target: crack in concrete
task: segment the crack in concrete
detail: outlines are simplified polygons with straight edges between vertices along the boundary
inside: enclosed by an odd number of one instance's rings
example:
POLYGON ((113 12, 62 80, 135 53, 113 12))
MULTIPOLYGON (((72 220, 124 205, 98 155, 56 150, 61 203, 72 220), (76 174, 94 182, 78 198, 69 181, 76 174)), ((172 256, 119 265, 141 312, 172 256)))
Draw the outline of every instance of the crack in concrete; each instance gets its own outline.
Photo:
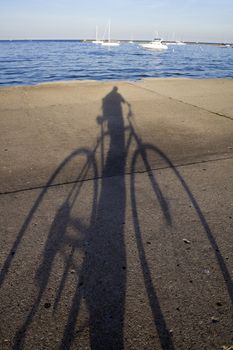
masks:
MULTIPOLYGON (((119 174, 108 176, 103 177, 103 176, 88 178, 80 180, 69 181, 61 183, 57 183, 49 185, 48 186, 44 185, 32 187, 9 191, 4 192, 0 192, 0 196, 8 195, 13 194, 30 191, 43 189, 48 188, 58 187, 75 184, 76 183, 88 182, 91 181, 100 180, 104 178, 111 178, 119 176, 123 176, 132 174, 133 173, 131 172, 126 172, 123 174, 119 174)), ((233 159, 233 155, 229 157, 217 158, 214 159, 202 160, 194 162, 189 162, 187 163, 174 165, 173 167, 168 166, 164 166, 151 168, 149 172, 146 170, 140 170, 133 172, 135 174, 144 174, 149 173, 158 170, 163 170, 171 168, 179 168, 186 167, 199 164, 204 164, 212 162, 216 162, 228 160, 233 159)))
POLYGON ((170 96, 164 95, 156 91, 146 87, 140 86, 135 83, 128 82, 129 85, 136 87, 140 89, 143 89, 152 93, 157 94, 157 95, 162 97, 167 98, 173 101, 179 102, 186 105, 191 106, 200 110, 202 110, 208 112, 217 116, 219 116, 230 120, 233 121, 233 117, 228 116, 223 114, 219 112, 215 112, 199 106, 186 102, 176 98, 170 96))

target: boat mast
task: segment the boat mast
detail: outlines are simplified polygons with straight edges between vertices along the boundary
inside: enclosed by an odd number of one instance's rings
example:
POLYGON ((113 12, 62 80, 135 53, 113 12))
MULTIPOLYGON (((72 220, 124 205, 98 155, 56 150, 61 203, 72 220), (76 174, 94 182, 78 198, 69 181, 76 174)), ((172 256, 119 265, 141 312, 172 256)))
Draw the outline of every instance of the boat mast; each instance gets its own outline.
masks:
POLYGON ((110 42, 110 31, 111 21, 109 19, 109 26, 108 39, 109 44, 110 42))

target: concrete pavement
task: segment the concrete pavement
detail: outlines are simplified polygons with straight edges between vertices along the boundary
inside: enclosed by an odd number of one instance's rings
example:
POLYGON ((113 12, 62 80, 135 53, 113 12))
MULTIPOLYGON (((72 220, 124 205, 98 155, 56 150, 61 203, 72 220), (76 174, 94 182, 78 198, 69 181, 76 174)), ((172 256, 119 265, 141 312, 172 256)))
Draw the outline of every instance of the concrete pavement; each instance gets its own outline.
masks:
POLYGON ((206 349, 221 349, 232 344, 233 260, 232 256, 233 240, 233 160, 233 80, 150 79, 137 82, 81 82, 46 84, 30 87, 0 88, 1 165, 0 169, 1 243, 0 253, 1 271, 0 279, 1 345, 3 349, 206 349))

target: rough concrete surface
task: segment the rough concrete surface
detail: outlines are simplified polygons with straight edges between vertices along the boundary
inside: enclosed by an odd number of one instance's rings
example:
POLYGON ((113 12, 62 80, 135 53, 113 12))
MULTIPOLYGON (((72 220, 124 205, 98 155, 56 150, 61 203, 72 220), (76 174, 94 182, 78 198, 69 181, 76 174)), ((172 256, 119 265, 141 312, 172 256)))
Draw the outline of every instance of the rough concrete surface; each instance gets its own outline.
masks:
POLYGON ((32 87, 0 88, 0 129, 1 137, 0 182, 1 234, 0 257, 1 270, 0 279, 0 349, 95 349, 152 349, 173 350, 228 349, 233 343, 233 166, 233 80, 150 79, 137 82, 81 82, 45 84, 32 87))

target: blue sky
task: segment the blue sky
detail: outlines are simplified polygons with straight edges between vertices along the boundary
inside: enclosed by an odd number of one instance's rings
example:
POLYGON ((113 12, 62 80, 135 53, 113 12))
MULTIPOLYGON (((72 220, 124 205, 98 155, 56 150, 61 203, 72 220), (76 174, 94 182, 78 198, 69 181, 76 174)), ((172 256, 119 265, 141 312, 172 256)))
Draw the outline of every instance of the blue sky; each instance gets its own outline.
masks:
POLYGON ((98 25, 101 37, 108 20, 111 19, 112 25, 111 35, 113 39, 152 39, 156 31, 165 39, 204 41, 224 41, 233 42, 233 0, 114 0, 100 0, 96 1, 91 0, 0 0, 0 39, 78 39, 93 38, 95 34, 95 26, 98 25))

